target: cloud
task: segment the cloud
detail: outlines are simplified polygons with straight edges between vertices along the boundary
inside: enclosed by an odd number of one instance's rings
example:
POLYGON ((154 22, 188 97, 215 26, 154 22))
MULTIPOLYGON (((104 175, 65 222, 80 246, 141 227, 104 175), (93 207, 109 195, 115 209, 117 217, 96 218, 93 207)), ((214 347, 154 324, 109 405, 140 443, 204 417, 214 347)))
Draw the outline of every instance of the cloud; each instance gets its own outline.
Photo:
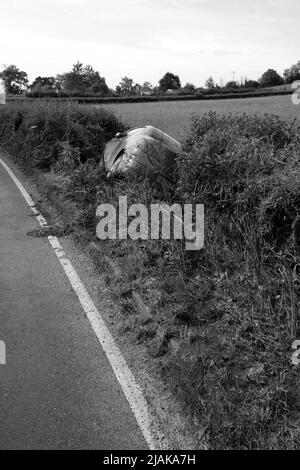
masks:
POLYGON ((240 51, 224 50, 198 50, 197 53, 200 54, 213 54, 218 56, 235 55, 242 55, 245 53, 240 51))
POLYGON ((231 70, 236 70, 238 74, 257 79, 269 66, 281 72, 299 59, 300 28, 295 27, 300 20, 300 0, 226 0, 110 0, 0 0, 1 32, 6 44, 1 50, 1 63, 13 63, 29 73, 31 78, 41 74, 52 75, 66 71, 78 60, 92 65, 114 85, 125 74, 140 82, 147 80, 155 83, 168 69, 178 74, 183 81, 191 81, 197 84, 203 83, 209 75, 231 78, 231 70))

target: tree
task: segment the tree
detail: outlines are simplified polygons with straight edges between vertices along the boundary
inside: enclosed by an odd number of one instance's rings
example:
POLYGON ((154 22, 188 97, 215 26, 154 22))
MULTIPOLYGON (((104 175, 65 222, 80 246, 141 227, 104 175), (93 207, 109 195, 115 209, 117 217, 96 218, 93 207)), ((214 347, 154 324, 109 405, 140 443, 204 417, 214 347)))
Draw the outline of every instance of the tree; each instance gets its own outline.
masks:
POLYGON ((230 81, 226 83, 225 88, 232 89, 237 89, 239 86, 237 82, 235 81, 230 81))
POLYGON ((209 89, 211 89, 215 88, 215 83, 213 77, 210 76, 206 81, 205 83, 205 87, 209 89))
POLYGON ((91 65, 86 65, 83 70, 82 75, 84 84, 86 88, 87 89, 93 93, 98 93, 102 95, 106 95, 109 91, 109 89, 107 85, 104 77, 101 77, 98 71, 95 71, 91 65))
POLYGON ((51 90, 55 89, 55 78, 53 77, 44 77, 38 76, 38 78, 37 76, 31 85, 30 84, 30 88, 32 91, 47 90, 51 90))
POLYGON ((292 65, 290 69, 286 69, 283 74, 284 78, 286 83, 292 83, 297 80, 300 80, 300 62, 299 60, 296 64, 292 65))
POLYGON ((262 76, 259 81, 259 82, 262 87, 266 87, 277 86, 283 84, 284 82, 283 78, 273 69, 268 69, 262 76))
POLYGON ((258 88, 259 86, 259 82, 255 80, 250 80, 246 79, 243 86, 246 88, 258 88))
MULTIPOLYGON (((77 62, 76 64, 73 64, 72 72, 77 75, 81 75, 84 74, 84 68, 83 63, 82 63, 78 61, 77 62)), ((88 66, 86 67, 90 67, 92 66, 88 66)))
POLYGON ((73 65, 72 71, 58 76, 56 78, 57 88, 69 92, 82 94, 93 93, 104 95, 108 94, 109 90, 104 77, 101 77, 98 71, 95 71, 91 65, 82 66, 84 65, 78 61, 77 63, 73 65))
POLYGON ((62 89, 67 92, 75 92, 82 93, 86 91, 85 86, 83 75, 84 75, 84 71, 83 64, 79 62, 77 62, 77 63, 73 65, 72 71, 71 71, 62 75, 62 89))
POLYGON ((8 65, 0 74, 0 78, 2 78, 5 84, 6 92, 9 94, 20 94, 25 87, 27 86, 28 82, 28 77, 26 72, 19 70, 19 68, 14 65, 8 65))
POLYGON ((65 75, 67 74, 57 74, 55 78, 55 89, 59 91, 61 91, 63 88, 64 81, 65 79, 65 75))
POLYGON ((142 87, 139 83, 135 83, 132 87, 131 92, 132 94, 137 95, 141 95, 141 91, 142 87))
POLYGON ((123 77, 119 85, 121 89, 121 94, 127 94, 125 95, 131 94, 133 85, 133 79, 131 79, 126 76, 124 77, 123 77))
POLYGON ((167 72, 159 81, 159 85, 161 90, 164 92, 168 90, 168 89, 172 89, 173 90, 181 88, 181 84, 180 81, 179 76, 173 74, 169 72, 167 72))
POLYGON ((141 93, 151 93, 153 91, 153 87, 151 83, 146 81, 146 82, 143 83, 141 91, 143 92, 141 93))
POLYGON ((184 87, 182 88, 182 92, 185 94, 194 94, 196 89, 197 88, 193 85, 195 84, 190 83, 186 83, 184 87))

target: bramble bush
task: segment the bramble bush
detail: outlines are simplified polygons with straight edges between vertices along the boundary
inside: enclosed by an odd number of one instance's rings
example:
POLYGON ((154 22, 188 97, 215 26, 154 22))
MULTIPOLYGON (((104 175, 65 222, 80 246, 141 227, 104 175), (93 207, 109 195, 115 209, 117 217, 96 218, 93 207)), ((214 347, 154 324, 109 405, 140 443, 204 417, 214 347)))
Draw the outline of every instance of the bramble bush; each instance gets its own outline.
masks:
MULTIPOLYGON (((177 193, 184 202, 204 203, 207 209, 219 214, 220 218, 228 218, 240 225, 242 221, 255 229, 257 238, 263 234, 272 246, 279 248, 292 234, 292 227, 300 210, 300 165, 299 158, 300 140, 299 127, 296 121, 288 122, 281 121, 277 116, 266 116, 262 118, 255 116, 218 116, 214 113, 209 113, 202 118, 194 117, 184 145, 187 151, 178 158, 178 174, 177 193)), ((295 246, 295 256, 299 256, 299 246, 295 246)))
POLYGON ((177 197, 183 202, 204 203, 206 212, 206 230, 205 249, 187 260, 190 266, 188 289, 193 296, 188 306, 199 320, 198 340, 193 339, 193 345, 183 341, 180 359, 172 357, 165 367, 177 387, 177 392, 205 427, 211 445, 215 448, 243 448, 248 449, 271 448, 297 448, 299 444, 299 427, 300 405, 299 372, 290 364, 291 344, 299 335, 299 300, 293 288, 293 268, 300 255, 300 155, 299 127, 296 122, 283 122, 276 116, 220 116, 210 113, 201 118, 194 116, 184 143, 186 152, 178 158, 177 197), (196 299, 197 290, 205 293, 206 298, 196 299))

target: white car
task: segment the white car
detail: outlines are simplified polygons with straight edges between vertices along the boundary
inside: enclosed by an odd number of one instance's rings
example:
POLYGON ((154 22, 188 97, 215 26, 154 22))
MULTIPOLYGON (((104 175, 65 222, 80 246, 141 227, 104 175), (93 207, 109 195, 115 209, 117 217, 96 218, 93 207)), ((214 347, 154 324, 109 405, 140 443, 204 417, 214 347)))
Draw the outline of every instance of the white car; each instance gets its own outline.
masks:
POLYGON ((116 136, 106 144, 104 152, 104 165, 107 172, 108 176, 125 174, 131 171, 135 173, 141 174, 146 177, 152 177, 159 174, 169 179, 171 173, 174 167, 176 157, 181 151, 181 144, 170 136, 162 131, 152 126, 148 125, 141 128, 136 128, 123 133, 116 134, 116 136))

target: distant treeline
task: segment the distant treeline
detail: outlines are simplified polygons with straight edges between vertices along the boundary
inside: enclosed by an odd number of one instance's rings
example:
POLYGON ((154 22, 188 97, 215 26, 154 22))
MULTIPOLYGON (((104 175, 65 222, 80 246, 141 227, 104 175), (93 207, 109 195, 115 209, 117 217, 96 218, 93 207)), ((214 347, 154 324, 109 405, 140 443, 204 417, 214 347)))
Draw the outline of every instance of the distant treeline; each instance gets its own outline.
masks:
POLYGON ((257 81, 242 76, 239 81, 234 80, 224 83, 221 78, 219 85, 211 76, 206 81, 204 87, 198 87, 192 83, 182 84, 179 76, 169 72, 165 73, 155 86, 147 81, 141 84, 137 83, 131 78, 124 76, 115 89, 109 88, 104 77, 90 65, 84 65, 79 62, 74 64, 71 71, 53 76, 37 76, 31 84, 26 72, 21 70, 15 65, 6 66, 0 73, 0 79, 4 81, 7 95, 20 95, 35 98, 94 98, 104 98, 110 100, 117 97, 120 102, 138 100, 150 101, 190 99, 189 95, 196 97, 192 99, 200 99, 207 96, 218 95, 222 96, 227 95, 244 95, 248 93, 259 93, 258 97, 271 87, 286 87, 295 81, 300 79, 300 61, 285 71, 282 77, 275 69, 267 69, 257 81))

